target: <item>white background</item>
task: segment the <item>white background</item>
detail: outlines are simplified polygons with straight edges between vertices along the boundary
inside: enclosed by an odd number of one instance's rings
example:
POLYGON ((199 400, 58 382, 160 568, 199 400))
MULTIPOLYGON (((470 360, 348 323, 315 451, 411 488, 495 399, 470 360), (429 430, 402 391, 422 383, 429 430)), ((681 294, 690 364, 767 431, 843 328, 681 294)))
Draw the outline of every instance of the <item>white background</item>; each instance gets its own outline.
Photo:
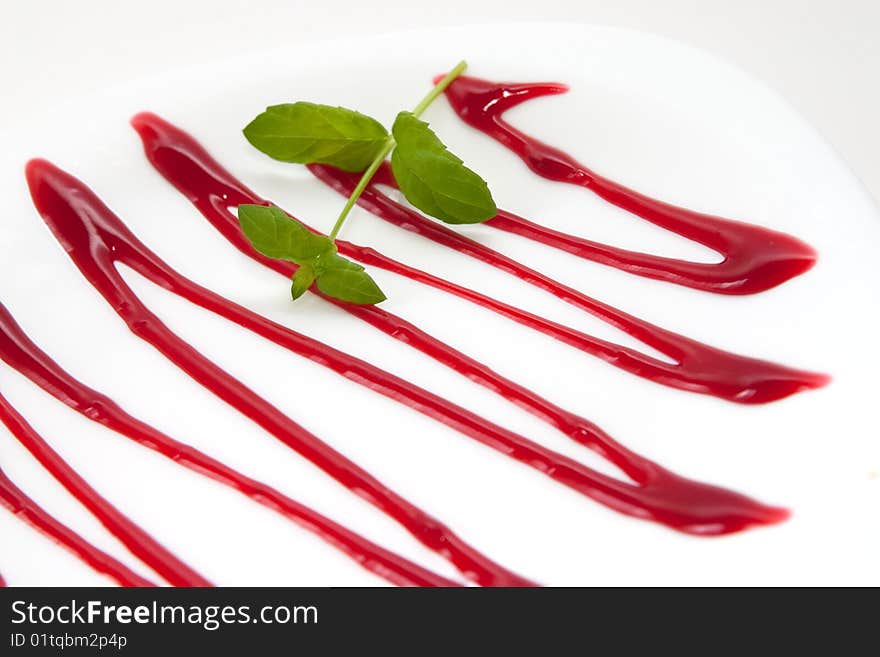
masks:
POLYGON ((665 0, 546 0, 523 2, 512 0, 444 0, 430 3, 413 0, 330 0, 213 0, 207 1, 161 0, 134 2, 119 0, 32 0, 4 3, 0 15, 0 125, 5 126, 43 106, 75 94, 144 75, 167 71, 182 63, 203 63, 221 57, 344 34, 507 20, 558 20, 624 26, 673 37, 710 51, 742 67, 783 94, 839 150, 876 199, 880 197, 880 90, 877 84, 880 58, 880 4, 874 0, 665 0))
MULTIPOLYGON (((190 305, 131 273, 125 278, 174 331, 303 425, 507 566, 544 584, 862 584, 878 582, 880 545, 880 455, 874 418, 880 351, 872 347, 880 328, 875 258, 880 229, 877 209, 832 151, 779 96, 749 76, 689 46, 627 30, 507 23, 299 45, 193 67, 108 91, 21 122, 3 142, 0 179, 7 182, 0 245, 0 297, 37 343, 73 373, 164 431, 223 460, 401 554, 448 575, 451 569, 385 517, 196 384, 132 334, 79 275, 35 214, 21 175, 21 163, 35 152, 72 169, 95 189, 139 237, 183 274, 267 317, 380 365, 545 446, 614 474, 607 465, 532 415, 310 295, 292 307, 284 281, 232 249, 148 164, 125 118, 147 106, 191 131, 258 192, 319 226, 338 210, 340 198, 301 169, 279 165, 255 152, 230 126, 242 126, 275 93, 341 103, 387 118, 426 81, 425 73, 447 66, 448 52, 467 52, 483 76, 570 80, 572 91, 509 115, 524 131, 588 157, 597 170, 665 200, 797 234, 822 254, 813 271, 763 294, 732 299, 647 280, 473 225, 466 234, 629 313, 724 349, 833 374, 833 385, 771 404, 747 407, 657 386, 470 304, 378 270, 371 271, 390 298, 384 307, 574 413, 589 417, 638 452, 686 476, 729 487, 795 511, 789 523, 706 541, 623 517, 451 430, 190 305)), ((73 413, 0 365, 2 393, 93 486, 175 553, 217 584, 376 584, 378 579, 288 522, 73 413)), ((621 211, 580 190, 523 175, 522 164, 497 143, 481 138, 439 104, 429 118, 457 154, 492 173, 493 192, 509 209, 558 229, 572 230, 572 217, 590 217, 581 236, 673 257, 704 259, 706 250, 638 221, 622 220, 621 211)), ((601 338, 633 345, 632 338, 540 290, 466 256, 445 250, 358 210, 344 236, 438 275, 601 338)), ((95 582, 94 572, 8 514, 0 514, 0 570, 11 584, 95 582)), ((12 440, 0 440, 0 464, 47 510, 133 567, 143 568, 12 440)))

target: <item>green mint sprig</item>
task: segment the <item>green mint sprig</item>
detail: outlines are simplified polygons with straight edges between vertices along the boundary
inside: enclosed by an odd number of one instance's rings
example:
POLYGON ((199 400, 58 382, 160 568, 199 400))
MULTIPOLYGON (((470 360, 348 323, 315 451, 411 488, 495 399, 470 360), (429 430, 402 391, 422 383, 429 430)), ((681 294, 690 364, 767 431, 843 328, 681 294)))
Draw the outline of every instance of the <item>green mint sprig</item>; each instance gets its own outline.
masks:
POLYGON ((497 209, 486 182, 449 151, 427 124, 418 117, 467 67, 463 60, 433 88, 412 110, 398 113, 390 133, 375 119, 350 109, 304 102, 270 106, 245 127, 244 135, 253 146, 276 160, 305 164, 318 163, 333 166, 348 172, 364 172, 327 237, 315 233, 277 208, 254 205, 239 205, 238 216, 243 231, 257 251, 269 257, 291 261, 299 266, 292 279, 291 295, 296 300, 314 283, 323 294, 358 304, 376 304, 386 299, 385 295, 363 267, 338 255, 335 240, 354 205, 386 158, 390 155, 392 172, 403 194, 410 203, 427 214, 447 223, 464 224, 480 223, 495 216, 497 209))

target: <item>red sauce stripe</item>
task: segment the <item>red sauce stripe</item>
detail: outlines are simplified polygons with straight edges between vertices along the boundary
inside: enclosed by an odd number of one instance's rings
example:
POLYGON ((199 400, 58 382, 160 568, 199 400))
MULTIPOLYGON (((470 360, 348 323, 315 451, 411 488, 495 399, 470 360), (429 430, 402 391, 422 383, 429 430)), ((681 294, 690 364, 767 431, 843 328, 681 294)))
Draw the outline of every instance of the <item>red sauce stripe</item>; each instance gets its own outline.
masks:
POLYGON ((494 82, 463 76, 446 89, 446 96, 453 109, 464 122, 496 140, 520 157, 531 170, 541 177, 587 188, 608 202, 653 224, 710 248, 723 256, 721 263, 698 263, 626 250, 588 240, 544 227, 502 210, 488 225, 630 273, 715 293, 740 295, 757 293, 774 287, 809 270, 818 257, 811 247, 794 237, 758 226, 693 211, 653 199, 597 174, 566 153, 516 129, 503 119, 505 111, 530 99, 566 91, 568 86, 556 83, 520 83, 494 82))
POLYGON ((113 579, 121 585, 138 587, 155 586, 152 582, 140 576, 118 560, 89 543, 75 532, 58 521, 38 505, 20 489, 0 469, 0 504, 8 509, 16 516, 70 551, 96 571, 113 579))
POLYGON ((188 566, 122 513, 83 479, 27 422, 4 397, 0 394, 0 419, 15 437, 49 473, 113 535, 131 552, 174 586, 211 586, 212 584, 188 566))

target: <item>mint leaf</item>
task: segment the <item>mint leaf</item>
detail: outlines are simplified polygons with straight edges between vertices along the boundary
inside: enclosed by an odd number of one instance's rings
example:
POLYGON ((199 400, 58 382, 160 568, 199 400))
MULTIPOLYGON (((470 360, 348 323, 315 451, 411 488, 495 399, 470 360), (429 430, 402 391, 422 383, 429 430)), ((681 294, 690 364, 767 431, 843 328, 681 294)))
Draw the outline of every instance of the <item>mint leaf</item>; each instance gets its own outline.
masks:
POLYGON ((301 296, 308 290, 315 279, 315 273, 311 265, 307 264, 302 264, 292 276, 291 295, 294 301, 301 296))
POLYGON ((458 224, 480 223, 493 217, 498 212, 486 182, 481 177, 463 164, 462 160, 450 152, 425 122, 420 120, 412 112, 400 112, 391 130, 397 143, 391 159, 394 176, 407 200, 420 210, 447 223, 458 224))
POLYGON ((366 272, 363 267, 338 255, 335 243, 327 237, 313 233, 302 224, 274 206, 243 204, 238 207, 239 222, 244 233, 256 250, 269 257, 293 262, 299 265, 291 280, 291 296, 295 300, 304 294, 314 282, 325 295, 359 304, 376 304, 386 299, 380 288, 366 272))
POLYGON ((426 123, 419 119, 422 113, 468 66, 462 60, 428 92, 411 112, 400 112, 393 127, 393 137, 374 119, 349 109, 303 102, 271 106, 244 128, 244 135, 253 146, 275 159, 306 164, 319 163, 362 174, 327 237, 315 233, 275 206, 241 205, 238 209, 239 221, 243 232, 258 252, 271 258, 291 261, 299 265, 291 279, 291 296, 295 300, 314 284, 325 295, 357 304, 374 304, 386 300, 385 295, 363 267, 338 255, 335 239, 358 199, 390 153, 394 176, 407 199, 419 209, 447 223, 465 224, 485 221, 496 214, 496 207, 485 181, 448 150, 426 123))
POLYGON ((383 301, 387 298, 376 283, 365 271, 363 267, 335 254, 329 254, 321 258, 317 270, 317 287, 323 293, 336 298, 358 304, 375 304, 383 301))
POLYGON ((277 207, 243 204, 238 207, 238 216, 241 228, 256 250, 267 257, 295 262, 299 264, 308 262, 329 251, 335 252, 335 245, 326 237, 314 233, 277 207))
POLYGON ((351 172, 360 172, 367 168, 371 162, 386 143, 388 138, 387 130, 375 119, 350 109, 306 102, 297 102, 269 107, 244 128, 244 135, 251 144, 264 153, 277 160, 306 164, 319 163, 330 165, 351 172))

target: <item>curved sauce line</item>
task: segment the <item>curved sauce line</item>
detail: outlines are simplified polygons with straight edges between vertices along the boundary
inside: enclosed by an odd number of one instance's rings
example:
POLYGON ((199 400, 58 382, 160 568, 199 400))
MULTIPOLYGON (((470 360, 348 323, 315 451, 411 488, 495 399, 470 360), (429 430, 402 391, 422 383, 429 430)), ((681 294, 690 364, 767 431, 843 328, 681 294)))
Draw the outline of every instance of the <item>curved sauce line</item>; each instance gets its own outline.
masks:
POLYGON ((450 561, 468 578, 485 585, 528 586, 533 583, 500 566, 458 537, 451 529, 387 487, 363 469, 288 417, 277 408, 200 353, 173 332, 143 304, 116 269, 115 262, 130 260, 132 268, 148 277, 132 247, 138 242, 104 204, 81 182, 44 160, 31 160, 26 167, 27 180, 35 206, 53 233, 82 274, 107 301, 134 334, 150 344, 192 378, 333 478, 397 521, 424 545, 450 561))
POLYGON ((113 579, 122 586, 137 587, 151 587, 156 585, 138 574, 110 555, 89 543, 75 532, 58 521, 24 493, 0 469, 0 505, 5 507, 16 516, 70 551, 96 571, 113 579))
POLYGON ((297 502, 270 486, 249 477, 200 451, 165 434, 132 416, 107 396, 85 385, 66 371, 27 336, 6 308, 0 303, 0 359, 58 400, 89 419, 108 428, 146 448, 153 450, 178 464, 235 490, 312 532, 347 555, 366 569, 399 586, 458 586, 455 582, 439 576, 351 531, 308 507, 297 502))
POLYGON ((85 481, 36 431, 11 405, 0 393, 0 419, 14 436, 55 479, 134 555, 174 586, 199 587, 213 586, 210 582, 183 562, 127 517, 85 481))
MULTIPOLYGON (((638 484, 634 486, 609 477, 494 424, 450 402, 378 368, 285 328, 183 280, 141 244, 124 248, 128 264, 158 284, 265 337, 442 422, 623 513, 660 522, 674 528, 696 534, 726 533, 783 519, 785 512, 758 504, 735 493, 682 478, 624 448, 594 424, 559 407, 388 313, 378 315, 392 322, 379 327, 538 416, 574 440, 591 448, 613 463, 638 484)), ((184 150, 177 130, 153 115, 139 115, 134 122, 148 144, 147 153, 154 165, 175 184, 234 245, 267 266, 289 277, 296 268, 293 264, 260 256, 252 249, 225 206, 261 201, 223 170, 189 137, 184 150), (171 135, 180 148, 157 147, 159 134, 164 145, 171 135)), ((348 304, 327 298, 357 316, 365 313, 369 322, 379 308, 348 304)))
POLYGON ((496 140, 520 157, 531 170, 543 178, 584 187, 608 202, 653 224, 710 248, 723 256, 721 263, 700 263, 636 252, 603 244, 544 227, 502 210, 487 225, 537 241, 583 258, 639 275, 710 292, 734 295, 754 294, 774 287, 809 270, 816 262, 817 254, 810 246, 790 235, 750 224, 692 211, 653 199, 597 174, 566 153, 518 130, 502 119, 505 111, 529 99, 568 91, 568 86, 556 83, 518 83, 496 82, 461 76, 446 89, 446 96, 456 114, 466 123, 496 140))

